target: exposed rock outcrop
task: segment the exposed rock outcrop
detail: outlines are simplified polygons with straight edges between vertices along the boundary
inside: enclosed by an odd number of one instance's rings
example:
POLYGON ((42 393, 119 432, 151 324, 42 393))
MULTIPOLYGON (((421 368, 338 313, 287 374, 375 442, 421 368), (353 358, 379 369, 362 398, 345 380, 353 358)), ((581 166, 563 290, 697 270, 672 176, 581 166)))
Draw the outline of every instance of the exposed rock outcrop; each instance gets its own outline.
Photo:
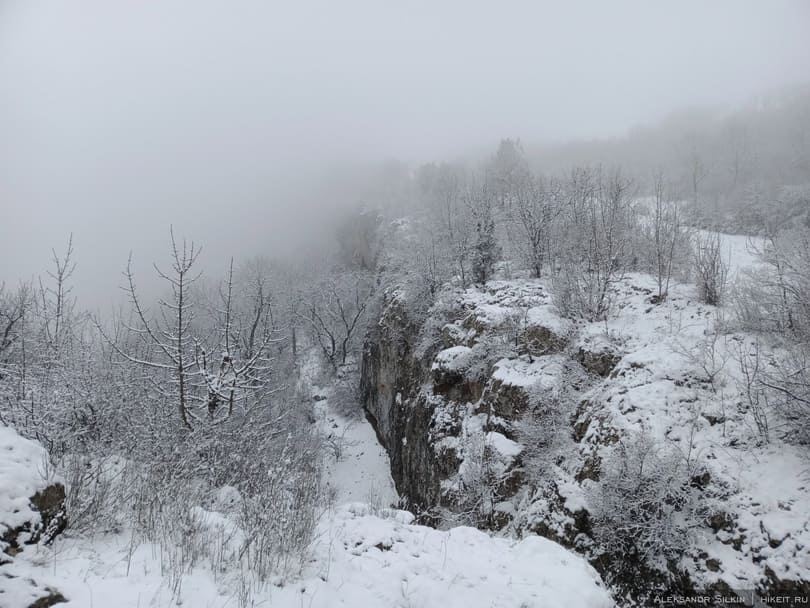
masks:
MULTIPOLYGON (((764 593, 806 593, 810 574, 810 491, 800 480, 803 460, 795 448, 784 444, 763 447, 746 410, 729 406, 737 399, 732 370, 723 379, 723 408, 716 414, 718 395, 707 382, 700 358, 707 340, 705 325, 714 309, 696 303, 690 287, 674 286, 666 303, 652 308, 646 298, 652 291, 651 279, 640 274, 615 285, 616 319, 609 322, 575 324, 559 315, 541 283, 530 281, 490 282, 485 289, 443 291, 423 323, 409 319, 407 299, 400 293, 388 300, 380 322, 367 337, 362 370, 362 392, 365 409, 391 459, 392 475, 402 498, 427 522, 457 522, 543 535, 586 555, 617 592, 645 606, 652 590, 677 593, 707 592, 729 595, 743 583, 764 593), (623 554, 623 548, 601 541, 588 497, 605 482, 606 467, 615 466, 616 456, 628 440, 646 434, 654 450, 686 455, 693 471, 685 480, 704 514, 683 531, 694 536, 693 549, 673 560, 655 563, 623 554), (564 436, 570 444, 557 452, 552 438, 564 436), (770 489, 760 481, 764 476, 779 484, 770 489), (535 426, 527 436, 523 426, 527 418, 535 426), (476 508, 483 517, 469 517, 476 508)), ((733 361, 732 353, 714 353, 716 360, 733 361)), ((715 342, 711 348, 733 348, 733 342, 715 342)))
POLYGON ((514 286, 505 282, 484 293, 476 291, 446 291, 430 313, 432 325, 414 326, 409 319, 407 300, 400 293, 388 300, 381 319, 367 338, 363 357, 361 391, 367 413, 391 459, 392 476, 403 499, 426 520, 436 519, 439 509, 449 514, 466 512, 471 508, 467 496, 483 474, 479 467, 486 466, 489 486, 494 489, 486 518, 494 528, 508 524, 514 509, 506 503, 524 484, 519 445, 515 443, 515 422, 558 387, 565 359, 558 354, 567 343, 570 323, 553 314, 546 294, 528 284, 514 286), (521 318, 512 314, 518 302, 528 303, 521 318))

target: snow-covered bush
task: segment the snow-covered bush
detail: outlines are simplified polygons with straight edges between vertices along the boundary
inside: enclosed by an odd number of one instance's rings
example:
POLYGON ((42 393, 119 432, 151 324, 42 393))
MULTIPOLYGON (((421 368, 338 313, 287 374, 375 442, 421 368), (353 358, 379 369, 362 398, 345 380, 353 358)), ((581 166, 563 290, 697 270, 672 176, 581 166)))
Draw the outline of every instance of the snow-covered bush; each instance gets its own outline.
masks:
POLYGON ((735 305, 741 327, 761 334, 779 336, 778 348, 766 350, 759 344, 750 352, 739 357, 746 380, 745 393, 753 410, 760 413, 757 422, 759 429, 767 428, 765 415, 769 409, 778 412, 783 422, 781 435, 802 443, 810 443, 810 328, 810 228, 796 228, 772 235, 758 244, 753 242, 752 247, 760 262, 760 267, 748 274, 739 285, 735 305))
POLYGON ((676 559, 688 549, 693 541, 690 531, 702 521, 700 515, 706 507, 698 491, 691 482, 695 466, 674 450, 659 444, 645 431, 636 436, 620 441, 611 457, 604 463, 601 478, 590 490, 590 499, 594 536, 618 560, 627 564, 639 563, 666 573, 668 563, 676 559))
POLYGON ((572 390, 573 372, 566 370, 557 377, 561 385, 560 390, 551 392, 538 386, 532 387, 529 392, 530 409, 516 423, 517 440, 525 447, 522 457, 522 463, 529 481, 536 485, 540 485, 552 475, 555 463, 573 448, 573 441, 570 431, 570 421, 576 405, 576 393, 572 390))
POLYGON ((138 465, 117 456, 95 458, 78 453, 66 454, 59 462, 58 467, 64 476, 66 489, 66 510, 70 514, 69 525, 71 530, 79 532, 102 532, 121 529, 129 520, 129 507, 136 498, 134 494, 137 485, 133 481, 137 472, 132 468, 138 465))
POLYGON ((695 240, 694 267, 700 301, 715 306, 721 304, 725 296, 728 278, 728 260, 723 256, 720 233, 707 233, 697 236, 695 240))
POLYGON ((487 443, 486 434, 478 428, 476 432, 465 432, 462 440, 463 448, 463 461, 459 469, 459 486, 456 492, 456 505, 453 523, 478 527, 486 527, 491 521, 495 503, 495 495, 496 475, 493 465, 493 455, 491 446, 487 443))
POLYGON ((129 477, 134 486, 130 506, 132 522, 137 537, 163 547, 168 557, 166 574, 170 580, 179 580, 183 572, 204 560, 216 566, 214 570, 242 568, 261 581, 273 575, 294 576, 303 565, 321 507, 320 446, 317 437, 309 432, 306 425, 291 424, 276 432, 268 420, 263 424, 246 421, 195 432, 171 444, 163 439, 155 446, 151 459, 142 458, 143 465, 129 477), (209 527, 193 513, 200 509, 214 512, 216 518, 225 518, 227 525, 238 532, 238 539, 232 534, 216 543, 211 540, 209 527), (223 505, 221 499, 223 488, 239 496, 223 505), (230 549, 221 545, 227 540, 230 549))

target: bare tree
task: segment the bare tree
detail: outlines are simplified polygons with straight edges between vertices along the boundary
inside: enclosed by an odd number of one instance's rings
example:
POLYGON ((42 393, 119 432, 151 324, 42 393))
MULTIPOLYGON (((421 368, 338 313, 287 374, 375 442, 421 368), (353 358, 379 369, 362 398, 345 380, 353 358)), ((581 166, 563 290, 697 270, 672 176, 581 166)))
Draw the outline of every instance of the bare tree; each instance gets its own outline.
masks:
POLYGON ((40 321, 42 338, 54 358, 58 358, 60 350, 69 338, 75 309, 75 299, 72 295, 73 289, 69 282, 76 267, 72 259, 73 253, 73 238, 72 233, 69 238, 67 247, 64 256, 60 256, 52 249, 53 270, 46 271, 51 282, 39 281, 39 288, 35 302, 35 313, 40 321))
POLYGON ((662 172, 657 172, 654 177, 653 188, 653 201, 651 222, 646 231, 646 235, 652 247, 654 270, 658 286, 657 302, 663 302, 667 297, 675 265, 684 248, 688 237, 685 231, 683 220, 677 202, 669 200, 666 195, 664 179, 662 172))
POLYGON ((171 274, 164 272, 154 265, 157 274, 169 284, 171 296, 169 300, 159 299, 159 314, 156 319, 143 304, 138 294, 130 255, 124 275, 126 280, 124 288, 128 295, 136 325, 126 324, 126 329, 136 337, 142 349, 143 355, 135 355, 121 347, 118 340, 110 338, 97 322, 97 326, 105 338, 119 354, 132 363, 168 374, 171 378, 172 389, 167 388, 163 383, 153 380, 151 385, 164 397, 175 401, 179 419, 188 430, 192 428, 191 419, 197 417, 190 411, 189 392, 193 377, 199 373, 197 362, 194 356, 194 342, 191 326, 195 316, 191 288, 201 275, 192 273, 200 251, 193 243, 189 244, 184 239, 180 247, 171 228, 170 232, 172 261, 171 274))
POLYGON ((474 224, 469 212, 469 206, 462 203, 462 188, 461 179, 457 172, 452 172, 448 168, 439 180, 439 205, 441 221, 454 264, 460 278, 462 286, 467 286, 470 279, 469 259, 472 251, 474 224))
POLYGON ((509 226, 519 244, 518 248, 531 269, 535 277, 541 277, 546 266, 552 264, 553 251, 552 247, 553 231, 559 227, 559 218, 564 209, 561 184, 555 180, 532 179, 525 181, 524 185, 515 192, 509 214, 509 226))
POLYGON ((696 146, 693 146, 691 153, 690 164, 690 176, 692 195, 692 200, 695 210, 698 210, 700 200, 699 195, 701 185, 708 173, 708 171, 699 154, 696 146))
POLYGON ((575 168, 566 186, 566 203, 563 218, 563 240, 566 246, 561 253, 560 267, 554 277, 554 295, 560 310, 566 314, 595 320, 604 319, 611 305, 611 286, 622 278, 628 255, 630 232, 634 225, 630 195, 632 182, 617 172, 607 176, 600 171, 575 168))
POLYGON ((22 328, 26 314, 31 304, 31 290, 29 284, 21 283, 17 290, 12 292, 6 290, 5 284, 0 284, 0 363, 7 359, 13 346, 22 338, 22 328))
POLYGON ((345 272, 336 276, 329 277, 320 282, 310 296, 303 312, 298 313, 301 319, 309 326, 311 335, 327 361, 336 372, 340 366, 346 364, 353 350, 357 346, 362 321, 368 308, 372 290, 372 286, 367 276, 358 272, 345 272))
POLYGON ((748 247, 760 260, 762 267, 759 271, 750 272, 744 284, 745 299, 739 298, 737 304, 744 321, 749 328, 759 331, 772 331, 800 341, 810 341, 810 272, 807 267, 810 262, 810 229, 799 229, 773 230, 762 240, 751 239, 748 247))
POLYGON ((235 304, 233 259, 231 260, 226 281, 219 291, 221 306, 217 311, 215 323, 214 339, 207 345, 200 338, 194 337, 194 356, 199 373, 197 377, 202 379, 206 395, 206 404, 209 420, 214 420, 221 405, 228 404, 224 417, 230 417, 233 413, 235 403, 246 399, 249 393, 265 386, 265 375, 271 371, 272 358, 268 356, 269 345, 285 341, 273 327, 270 303, 263 277, 256 277, 253 286, 255 291, 248 296, 249 308, 241 315, 235 304))
POLYGON ((759 364, 760 347, 749 358, 747 383, 752 388, 745 394, 754 396, 750 400, 758 427, 764 422, 766 431, 770 426, 762 416, 769 410, 779 413, 783 428, 782 436, 801 443, 810 443, 810 229, 800 228, 773 233, 760 245, 755 248, 764 267, 751 275, 743 286, 743 295, 738 298, 737 307, 745 327, 758 332, 780 336, 780 347, 769 353, 766 364, 759 364), (752 359, 757 365, 749 364, 752 359))

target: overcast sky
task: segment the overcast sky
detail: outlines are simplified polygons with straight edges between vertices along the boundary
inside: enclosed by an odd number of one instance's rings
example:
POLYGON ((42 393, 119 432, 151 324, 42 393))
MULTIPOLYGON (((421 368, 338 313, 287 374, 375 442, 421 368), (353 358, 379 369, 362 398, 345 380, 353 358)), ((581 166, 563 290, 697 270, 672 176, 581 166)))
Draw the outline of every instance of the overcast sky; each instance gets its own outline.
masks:
POLYGON ((400 1, 94 0, 0 0, 0 279, 14 280, 43 270, 51 248, 75 234, 80 295, 114 289, 130 248, 145 271, 164 245, 170 222, 205 245, 208 264, 227 266, 226 254, 268 253, 307 237, 300 227, 325 215, 310 202, 319 171, 330 164, 391 158, 428 160, 494 147, 501 136, 519 136, 528 141, 613 135, 687 105, 739 103, 757 92, 810 79, 810 1, 595 1, 553 2, 400 1))

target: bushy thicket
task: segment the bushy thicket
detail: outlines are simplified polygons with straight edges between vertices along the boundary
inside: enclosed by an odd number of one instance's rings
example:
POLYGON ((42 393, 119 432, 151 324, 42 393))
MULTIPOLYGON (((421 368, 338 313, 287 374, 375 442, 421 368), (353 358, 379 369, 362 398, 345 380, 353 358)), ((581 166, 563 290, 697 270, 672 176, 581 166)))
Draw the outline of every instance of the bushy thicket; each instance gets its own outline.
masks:
POLYGON ((592 488, 590 498, 594 535, 606 552, 617 558, 617 563, 632 567, 633 562, 655 567, 665 573, 670 562, 676 562, 694 540, 691 530, 701 525, 708 511, 708 504, 692 481, 697 473, 696 465, 677 451, 659 443, 643 431, 618 443, 612 455, 604 464, 601 478, 592 488))
MULTIPOLYGON (((130 528, 134 544, 144 539, 161 547, 164 570, 176 586, 189 568, 206 561, 220 570, 243 571, 243 579, 260 583, 272 576, 292 575, 303 565, 322 501, 320 476, 321 446, 307 400, 298 395, 296 379, 301 347, 292 339, 296 321, 293 292, 282 288, 288 277, 263 262, 230 267, 222 281, 204 285, 195 266, 197 249, 172 237, 173 268, 158 273, 167 283, 166 295, 156 306, 141 299, 132 262, 124 276, 132 310, 119 319, 98 320, 77 311, 71 293, 72 249, 54 259, 54 270, 35 288, 29 285, 0 293, 0 332, 4 335, 0 351, 0 419, 22 434, 42 442, 66 481, 69 526, 86 534, 130 528), (224 512, 233 528, 227 538, 208 529, 224 512), (229 505, 219 504, 223 492, 230 496, 229 505)), ((242 590, 239 601, 247 602, 250 594, 242 590)))
POLYGON ((494 277, 496 267, 502 273, 549 277, 557 306, 565 316, 590 320, 604 319, 611 311, 614 284, 631 271, 648 271, 657 276, 659 283, 658 301, 663 301, 672 278, 686 278, 694 264, 684 210, 659 174, 654 198, 638 200, 638 188, 618 170, 609 171, 598 167, 577 167, 565 174, 547 177, 531 172, 519 142, 504 139, 498 151, 481 174, 448 164, 423 166, 416 172, 416 194, 423 202, 423 209, 417 212, 417 220, 396 224, 409 234, 393 253, 401 261, 388 264, 413 284, 424 286, 428 296, 435 296, 439 285, 451 280, 464 288, 473 282, 481 284, 494 277))
POLYGON ((763 338, 741 352, 738 358, 745 382, 744 391, 751 409, 758 414, 759 425, 768 428, 767 415, 769 411, 778 416, 778 431, 783 437, 802 443, 810 443, 810 303, 810 228, 789 224, 773 228, 769 237, 751 240, 750 247, 761 263, 746 275, 738 287, 735 303, 738 319, 743 328, 757 333, 763 338))

